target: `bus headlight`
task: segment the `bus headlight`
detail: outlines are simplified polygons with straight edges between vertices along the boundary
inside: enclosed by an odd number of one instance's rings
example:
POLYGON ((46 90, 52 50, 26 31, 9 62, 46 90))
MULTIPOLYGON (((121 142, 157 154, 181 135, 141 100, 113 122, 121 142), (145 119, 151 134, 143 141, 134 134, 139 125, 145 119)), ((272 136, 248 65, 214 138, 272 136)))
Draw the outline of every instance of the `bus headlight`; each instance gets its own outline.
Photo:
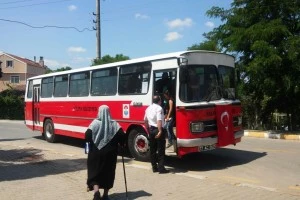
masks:
POLYGON ((194 122, 190 124, 190 128, 192 133, 197 133, 205 131, 204 130, 204 123, 202 122, 194 122))
POLYGON ((238 116, 238 126, 241 126, 242 124, 242 116, 238 116))

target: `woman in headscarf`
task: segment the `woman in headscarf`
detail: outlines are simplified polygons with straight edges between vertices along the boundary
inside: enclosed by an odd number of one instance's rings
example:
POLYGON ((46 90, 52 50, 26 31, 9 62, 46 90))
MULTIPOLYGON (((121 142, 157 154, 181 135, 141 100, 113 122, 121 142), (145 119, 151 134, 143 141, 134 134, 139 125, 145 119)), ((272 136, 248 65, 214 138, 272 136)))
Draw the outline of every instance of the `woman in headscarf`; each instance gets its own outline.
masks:
POLYGON ((108 106, 104 105, 99 107, 97 118, 92 121, 85 134, 86 141, 90 143, 90 145, 87 162, 87 167, 88 177, 87 181, 88 189, 94 191, 94 200, 100 200, 101 198, 99 188, 104 189, 102 200, 108 200, 108 192, 113 186, 115 178, 115 173, 117 158, 118 148, 118 144, 124 145, 125 140, 125 136, 124 132, 120 126, 117 122, 111 119, 110 111, 108 106))

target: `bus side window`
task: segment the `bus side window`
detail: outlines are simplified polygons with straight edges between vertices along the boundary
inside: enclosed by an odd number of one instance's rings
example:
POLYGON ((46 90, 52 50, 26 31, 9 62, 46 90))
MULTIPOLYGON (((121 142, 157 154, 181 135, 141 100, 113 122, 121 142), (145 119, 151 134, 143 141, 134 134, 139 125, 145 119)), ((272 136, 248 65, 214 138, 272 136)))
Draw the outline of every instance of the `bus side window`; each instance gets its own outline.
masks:
POLYGON ((31 98, 30 99, 32 98, 33 90, 33 82, 31 79, 28 83, 27 88, 27 98, 31 98))
POLYGON ((56 76, 55 78, 54 93, 54 97, 66 97, 68 92, 68 75, 62 75, 60 76, 56 76))
POLYGON ((44 78, 42 79, 41 92, 41 97, 43 98, 52 97, 53 89, 53 77, 47 77, 49 78, 44 78))
POLYGON ((115 95, 117 91, 117 68, 112 68, 110 69, 102 69, 93 71, 92 74, 91 94, 93 96, 100 96, 111 95, 115 95))
POLYGON ((119 82, 118 86, 119 84, 118 93, 122 95, 145 94, 148 92, 151 68, 151 63, 147 62, 144 63, 141 63, 126 65, 120 67, 119 82))
POLYGON ((74 97, 84 96, 88 96, 89 92, 89 81, 90 73, 88 72, 84 72, 82 73, 78 73, 72 74, 70 75, 69 96, 74 97))
POLYGON ((133 75, 129 76, 127 88, 127 92, 130 93, 141 93, 141 87, 142 83, 141 79, 140 79, 138 74, 131 74, 133 75))

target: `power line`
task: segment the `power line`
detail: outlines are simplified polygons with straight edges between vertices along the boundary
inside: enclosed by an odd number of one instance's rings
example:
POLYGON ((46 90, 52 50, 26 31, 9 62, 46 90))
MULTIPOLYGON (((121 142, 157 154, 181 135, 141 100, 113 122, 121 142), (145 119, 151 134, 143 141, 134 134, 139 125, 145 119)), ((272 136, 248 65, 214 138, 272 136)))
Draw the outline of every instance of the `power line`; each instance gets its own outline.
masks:
POLYGON ((16 1, 10 2, 12 1, 8 2, 4 2, 0 3, 0 5, 3 4, 12 4, 17 3, 31 1, 35 1, 33 0, 18 0, 20 1, 16 1))
POLYGON ((40 29, 45 28, 52 28, 67 29, 73 29, 79 32, 83 32, 87 30, 88 31, 95 31, 92 29, 87 28, 81 29, 81 30, 75 27, 69 27, 59 26, 51 25, 37 26, 33 26, 23 22, 11 20, 5 19, 1 19, 0 17, 0 21, 4 21, 8 22, 21 24, 29 27, 32 28, 40 29))
MULTIPOLYGON (((37 3, 26 5, 20 6, 16 6, 1 8, 0 9, 11 9, 16 8, 29 7, 41 5, 50 4, 63 2, 68 1, 73 1, 71 0, 59 0, 55 1, 41 3, 37 3)), ((14 2, 17 3, 17 1, 14 2)), ((22 0, 24 1, 26 0, 22 0)), ((20 0, 19 2, 21 2, 20 0)), ((7 4, 6 2, 5 4, 7 4)))

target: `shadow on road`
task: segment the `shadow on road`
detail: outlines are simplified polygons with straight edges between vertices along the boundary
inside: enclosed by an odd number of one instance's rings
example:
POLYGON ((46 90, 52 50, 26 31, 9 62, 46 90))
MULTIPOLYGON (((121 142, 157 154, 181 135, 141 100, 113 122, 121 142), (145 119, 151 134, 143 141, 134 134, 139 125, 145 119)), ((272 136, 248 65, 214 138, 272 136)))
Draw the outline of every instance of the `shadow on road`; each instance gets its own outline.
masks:
MULTIPOLYGON (((180 159, 180 158, 172 156, 166 156, 165 161, 166 165, 173 168, 172 173, 179 173, 189 171, 202 171, 219 170, 229 168, 229 167, 243 165, 265 156, 268 154, 264 152, 255 152, 235 149, 225 148, 221 148, 211 151, 203 152, 199 153, 195 153, 189 154, 180 159)), ((83 139, 79 139, 60 136, 58 142, 63 144, 72 146, 74 147, 83 148, 85 143, 83 139)), ((123 151, 124 150, 119 150, 119 155, 124 155, 124 159, 126 163, 133 159, 132 158, 127 150, 123 151)), ((43 136, 37 136, 34 138, 44 140, 43 136)), ((118 158, 118 162, 122 162, 122 160, 118 158)))
POLYGON ((174 168, 174 172, 197 171, 201 171, 218 170, 228 168, 234 166, 243 165, 265 156, 268 154, 265 152, 260 153, 242 150, 223 148, 216 150, 198 153, 189 154, 180 159, 175 157, 166 157, 166 165, 170 166, 174 168))
MULTIPOLYGON (((83 148, 84 146, 85 141, 82 139, 75 138, 64 136, 58 136, 57 144, 58 143, 59 143, 75 147, 78 147, 83 148)), ((39 140, 44 140, 44 142, 46 142, 43 136, 42 135, 38 136, 32 137, 39 140)))
MULTIPOLYGON (((62 143, 60 144, 68 145, 73 147, 84 148, 85 146, 85 140, 81 139, 75 138, 64 136, 59 136, 57 143, 62 143)), ((122 148, 119 149, 119 151, 118 155, 123 155, 125 157, 132 158, 132 157, 129 152, 128 148, 125 147, 124 149, 122 148)), ((46 142, 44 138, 43 136, 36 136, 33 138, 40 140, 44 140, 43 142, 46 142)))
POLYGON ((15 138, 13 139, 0 139, 0 142, 6 142, 13 141, 24 140, 27 138, 15 138))
POLYGON ((31 148, 27 148, 23 149, 10 149, 6 150, 0 149, 0 181, 8 181, 28 179, 38 177, 42 177, 50 175, 55 175, 63 173, 76 171, 86 169, 86 159, 58 159, 48 160, 44 159, 44 154, 43 156, 42 150, 31 148))
MULTIPOLYGON (((128 194, 128 199, 132 199, 130 200, 136 199, 142 197, 148 197, 153 195, 149 193, 148 193, 143 190, 138 190, 140 191, 129 191, 128 194)), ((124 192, 122 193, 114 193, 108 196, 112 199, 126 199, 126 193, 124 192)))

